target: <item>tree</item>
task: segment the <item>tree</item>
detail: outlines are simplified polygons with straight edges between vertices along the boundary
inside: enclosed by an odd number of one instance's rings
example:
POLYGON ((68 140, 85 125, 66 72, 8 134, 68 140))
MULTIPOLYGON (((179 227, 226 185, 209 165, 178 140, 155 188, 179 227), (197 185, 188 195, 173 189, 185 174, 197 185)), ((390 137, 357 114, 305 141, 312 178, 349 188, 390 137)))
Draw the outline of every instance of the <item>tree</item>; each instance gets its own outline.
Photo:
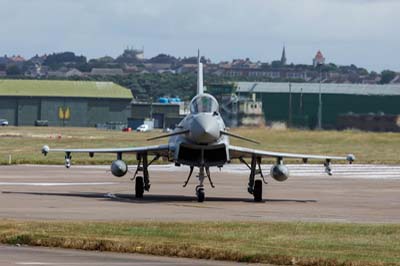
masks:
POLYGON ((149 60, 150 63, 156 63, 169 64, 173 64, 177 63, 178 60, 174 57, 166 54, 160 54, 150 59, 149 60))
POLYGON ((17 76, 22 74, 22 70, 16 65, 9 65, 6 70, 6 74, 9 76, 17 76))
POLYGON ((395 78, 396 74, 394 71, 387 70, 383 70, 381 73, 381 77, 380 84, 387 84, 395 78))
POLYGON ((185 64, 197 64, 198 59, 196 58, 198 57, 184 57, 183 60, 182 58, 180 63, 185 64))
POLYGON ((368 75, 369 73, 367 69, 363 68, 358 68, 358 74, 361 75, 368 75))
POLYGON ((85 56, 77 56, 72 52, 63 52, 61 53, 54 53, 48 56, 45 60, 43 64, 49 66, 54 69, 56 69, 63 65, 70 64, 68 65, 82 64, 86 64, 87 60, 85 56))
POLYGON ((282 62, 279 60, 274 60, 276 61, 272 61, 271 64, 272 68, 278 68, 282 66, 282 62))

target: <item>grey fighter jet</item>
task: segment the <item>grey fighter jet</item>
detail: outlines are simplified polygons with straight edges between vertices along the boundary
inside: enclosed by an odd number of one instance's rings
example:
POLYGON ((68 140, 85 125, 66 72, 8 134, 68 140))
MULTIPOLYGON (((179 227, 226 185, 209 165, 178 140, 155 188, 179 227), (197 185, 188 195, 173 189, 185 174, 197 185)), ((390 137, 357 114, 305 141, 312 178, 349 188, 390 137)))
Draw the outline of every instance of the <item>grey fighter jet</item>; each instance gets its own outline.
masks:
POLYGON ((195 168, 199 169, 197 176, 199 183, 196 187, 196 194, 198 202, 203 202, 205 198, 204 181, 207 178, 213 188, 210 172, 211 167, 222 167, 234 159, 237 159, 248 167, 250 171, 247 190, 254 198, 256 202, 262 201, 262 187, 265 182, 261 167, 262 157, 269 157, 275 158, 276 162, 270 170, 270 176, 278 181, 286 181, 290 172, 283 162, 284 158, 300 158, 305 163, 310 159, 323 160, 326 173, 331 175, 331 160, 346 160, 351 164, 356 158, 350 154, 344 157, 286 153, 252 149, 230 145, 229 137, 236 138, 251 142, 257 142, 253 140, 228 132, 223 120, 219 112, 219 104, 213 96, 203 92, 203 78, 202 63, 198 59, 198 75, 197 94, 190 103, 190 113, 183 119, 172 133, 148 139, 170 138, 168 144, 151 146, 121 148, 87 149, 51 149, 47 146, 42 147, 42 152, 45 156, 50 152, 60 152, 65 153, 65 166, 70 169, 71 163, 71 153, 88 153, 91 158, 96 153, 111 153, 116 154, 116 159, 111 164, 111 173, 117 177, 123 177, 128 171, 128 166, 123 160, 123 154, 136 154, 137 166, 132 180, 135 180, 135 194, 136 198, 142 198, 145 191, 149 191, 151 183, 148 168, 155 161, 162 157, 173 163, 177 166, 186 165, 190 167, 189 175, 183 186, 187 185, 195 168))

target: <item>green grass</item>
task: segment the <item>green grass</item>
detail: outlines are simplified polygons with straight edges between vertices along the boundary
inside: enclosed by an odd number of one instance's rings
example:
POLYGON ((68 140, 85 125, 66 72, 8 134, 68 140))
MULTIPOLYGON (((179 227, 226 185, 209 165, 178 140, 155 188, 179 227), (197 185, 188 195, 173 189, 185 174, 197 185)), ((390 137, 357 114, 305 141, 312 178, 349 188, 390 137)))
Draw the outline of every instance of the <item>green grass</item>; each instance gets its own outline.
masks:
POLYGON ((312 265, 400 265, 400 225, 337 224, 322 223, 248 222, 204 222, 176 223, 154 222, 57 222, 25 221, 3 220, 0 224, 0 243, 7 244, 23 244, 37 246, 58 247, 91 250, 109 251, 195 258, 268 263, 279 265, 312 265))
MULTIPOLYGON (((349 153, 355 154, 357 158, 357 163, 375 163, 400 164, 400 133, 374 133, 355 131, 317 131, 295 130, 275 130, 264 128, 251 129, 247 128, 233 129, 231 132, 257 140, 262 143, 258 145, 231 138, 231 144, 266 150, 288 152, 336 155, 345 155, 349 153)), ((76 147, 81 148, 124 147, 152 145, 167 142, 167 139, 149 142, 145 139, 161 134, 161 130, 148 133, 138 133, 134 132, 128 133, 116 131, 103 131, 92 128, 59 128, 51 127, 47 128, 27 127, 0 127, 0 164, 8 164, 8 155, 12 154, 12 163, 55 164, 63 164, 63 155, 51 153, 46 157, 41 156, 40 149, 45 143, 54 148, 76 147)), ((73 163, 80 164, 107 164, 116 158, 112 155, 98 154, 93 158, 89 158, 87 154, 73 154, 73 163)), ((135 159, 135 155, 127 155, 123 158, 132 163, 135 159)), ((299 160, 291 160, 290 162, 299 162, 299 160)))

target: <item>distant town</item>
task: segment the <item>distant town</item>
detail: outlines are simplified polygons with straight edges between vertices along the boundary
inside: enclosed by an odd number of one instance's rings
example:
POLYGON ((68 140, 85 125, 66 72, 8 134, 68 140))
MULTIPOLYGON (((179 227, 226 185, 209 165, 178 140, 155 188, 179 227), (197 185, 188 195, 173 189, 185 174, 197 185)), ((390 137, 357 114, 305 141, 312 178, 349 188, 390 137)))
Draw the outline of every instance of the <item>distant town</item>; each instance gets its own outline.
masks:
MULTIPOLYGON (((115 58, 108 56, 88 60, 84 55, 77 55, 72 52, 65 52, 40 55, 36 55, 29 59, 23 57, 19 55, 9 55, 0 56, 0 77, 5 78, 61 79, 93 79, 93 77, 106 77, 127 76, 131 74, 143 74, 152 73, 161 74, 165 73, 180 74, 195 73, 197 57, 190 57, 178 58, 171 55, 161 54, 151 58, 144 58, 144 50, 127 47, 121 55, 115 58)), ((249 59, 235 59, 230 62, 214 62, 204 57, 200 58, 204 65, 204 71, 209 76, 213 76, 217 82, 218 77, 229 80, 284 82, 307 82, 373 84, 389 84, 400 83, 400 74, 390 70, 385 70, 379 73, 354 65, 342 66, 327 62, 322 51, 316 51, 314 55, 310 55, 310 64, 295 64, 289 63, 284 46, 281 54, 277 54, 277 60, 270 62, 254 62, 249 59)))
MULTIPOLYGON (((187 113, 187 105, 196 93, 198 57, 177 58, 171 55, 161 54, 151 58, 145 58, 143 49, 128 47, 116 58, 108 56, 88 60, 85 56, 69 52, 54 53, 45 55, 36 55, 28 60, 19 55, 0 57, 0 118, 4 119, 11 125, 95 126, 101 128, 122 126, 132 128, 137 128, 150 118, 149 126, 157 128, 173 128, 187 113)), ((270 125, 277 122, 289 127, 337 129, 354 128, 377 131, 400 131, 399 123, 400 73, 388 69, 378 73, 353 65, 341 66, 328 62, 323 52, 318 50, 311 56, 309 64, 290 64, 286 54, 286 49, 282 46, 282 51, 277 54, 278 59, 271 62, 254 62, 249 59, 236 59, 229 62, 213 62, 204 56, 200 58, 204 66, 205 90, 218 100, 221 114, 226 124, 230 127, 270 125)))

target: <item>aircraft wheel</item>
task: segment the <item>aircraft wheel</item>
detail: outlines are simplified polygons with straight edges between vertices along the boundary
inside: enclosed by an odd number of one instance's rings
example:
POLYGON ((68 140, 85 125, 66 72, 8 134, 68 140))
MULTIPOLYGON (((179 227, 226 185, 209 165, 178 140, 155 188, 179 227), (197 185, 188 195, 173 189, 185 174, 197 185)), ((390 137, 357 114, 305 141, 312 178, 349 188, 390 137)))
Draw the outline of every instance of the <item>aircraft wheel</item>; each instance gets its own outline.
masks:
POLYGON ((203 188, 199 188, 196 193, 197 197, 197 201, 200 202, 204 202, 205 198, 205 193, 203 188))
POLYGON ((143 198, 144 190, 144 180, 142 176, 137 176, 135 180, 135 197, 138 198, 143 198))
POLYGON ((256 180, 254 185, 254 189, 253 194, 255 203, 256 202, 261 202, 262 200, 262 181, 260 180, 256 180))

